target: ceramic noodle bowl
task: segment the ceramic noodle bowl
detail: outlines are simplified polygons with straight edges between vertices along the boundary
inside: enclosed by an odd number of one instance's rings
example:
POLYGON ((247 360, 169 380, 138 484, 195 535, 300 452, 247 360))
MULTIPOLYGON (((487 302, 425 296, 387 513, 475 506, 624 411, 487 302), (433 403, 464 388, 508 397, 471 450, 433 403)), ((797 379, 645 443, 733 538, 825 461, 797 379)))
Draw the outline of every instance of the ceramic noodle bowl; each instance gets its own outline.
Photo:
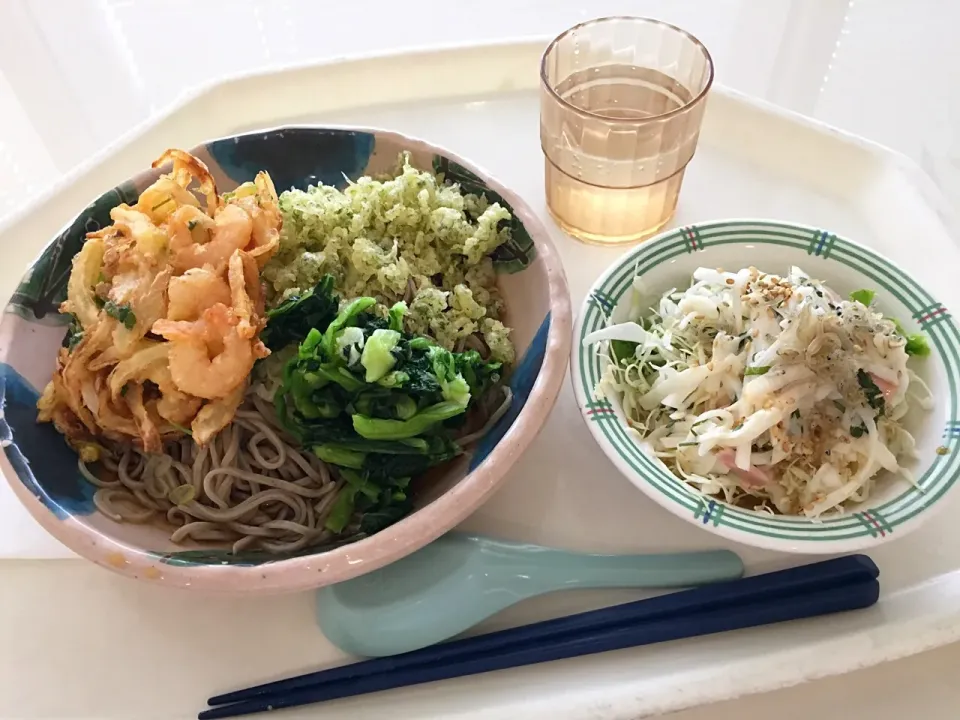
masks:
POLYGON ((4 409, 0 427, 3 450, 0 466, 18 498, 46 530, 83 557, 124 574, 147 581, 224 593, 262 593, 301 590, 343 581, 382 566, 411 553, 451 529, 489 498, 543 425, 559 391, 570 350, 571 310, 566 280, 556 252, 541 221, 519 197, 467 161, 425 142, 386 131, 342 128, 284 127, 214 140, 189 150, 209 166, 221 193, 231 190, 266 169, 279 191, 322 183, 344 188, 347 178, 382 175, 395 169, 399 153, 409 151, 413 166, 432 170, 461 185, 464 192, 483 193, 509 207, 513 216, 512 239, 492 255, 518 358, 508 378, 514 400, 508 412, 472 449, 416 485, 414 512, 396 524, 355 543, 320 552, 305 549, 283 556, 252 550, 232 553, 226 544, 207 543, 173 544, 168 525, 116 523, 93 507, 94 487, 79 474, 76 455, 51 424, 37 424, 36 402, 55 369, 56 354, 66 333, 66 318, 59 314, 73 257, 81 247, 86 233, 110 224, 109 210, 121 203, 135 204, 139 194, 158 177, 159 171, 146 171, 99 196, 53 239, 30 268, 6 306, 0 329, 0 379, 4 409))

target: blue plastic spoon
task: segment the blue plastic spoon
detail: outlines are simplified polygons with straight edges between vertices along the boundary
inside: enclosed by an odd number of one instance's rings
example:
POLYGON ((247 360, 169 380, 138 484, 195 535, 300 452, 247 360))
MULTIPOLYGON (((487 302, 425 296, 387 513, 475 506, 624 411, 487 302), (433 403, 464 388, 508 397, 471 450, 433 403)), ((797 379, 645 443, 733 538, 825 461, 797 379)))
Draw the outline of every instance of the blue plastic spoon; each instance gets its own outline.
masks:
POLYGON ((317 615, 320 628, 328 639, 347 654, 375 657, 393 655, 419 649, 451 638, 505 608, 527 598, 561 589, 615 587, 671 588, 691 586, 739 578, 743 572, 743 563, 735 553, 725 550, 647 555, 603 555, 574 553, 532 545, 511 543, 477 536, 448 534, 417 552, 378 571, 317 591, 317 615))

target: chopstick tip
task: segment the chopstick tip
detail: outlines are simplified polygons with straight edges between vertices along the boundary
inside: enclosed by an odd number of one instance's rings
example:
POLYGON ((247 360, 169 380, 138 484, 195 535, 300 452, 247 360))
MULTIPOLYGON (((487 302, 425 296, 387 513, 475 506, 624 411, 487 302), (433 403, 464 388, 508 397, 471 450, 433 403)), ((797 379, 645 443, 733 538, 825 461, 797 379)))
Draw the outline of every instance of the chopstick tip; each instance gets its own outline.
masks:
POLYGON ((848 557, 860 565, 875 579, 879 577, 880 572, 879 568, 873 560, 869 556, 862 554, 856 554, 848 556, 848 557))
POLYGON ((231 695, 234 693, 223 693, 225 694, 216 695, 208 698, 206 702, 208 707, 212 707, 222 705, 231 702, 231 695))

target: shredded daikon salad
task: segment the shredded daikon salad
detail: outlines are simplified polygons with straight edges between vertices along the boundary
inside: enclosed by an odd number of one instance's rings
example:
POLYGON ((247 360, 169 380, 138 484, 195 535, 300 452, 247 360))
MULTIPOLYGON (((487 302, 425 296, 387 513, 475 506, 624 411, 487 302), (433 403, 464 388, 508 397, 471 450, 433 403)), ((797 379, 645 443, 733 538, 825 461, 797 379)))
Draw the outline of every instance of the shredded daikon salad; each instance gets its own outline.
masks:
POLYGON ((850 504, 867 501, 882 470, 914 480, 904 464, 916 457, 914 438, 900 423, 912 405, 929 411, 933 405, 930 390, 907 365, 911 355, 930 354, 924 335, 907 335, 896 321, 885 317, 872 306, 874 292, 860 289, 847 300, 794 266, 785 278, 749 268, 734 272, 699 267, 688 290, 665 292, 654 309, 644 311, 642 283, 635 279, 629 322, 610 325, 585 337, 585 344, 602 343, 606 363, 595 395, 619 398, 629 425, 674 474, 707 495, 762 512, 815 518, 843 512, 850 504))

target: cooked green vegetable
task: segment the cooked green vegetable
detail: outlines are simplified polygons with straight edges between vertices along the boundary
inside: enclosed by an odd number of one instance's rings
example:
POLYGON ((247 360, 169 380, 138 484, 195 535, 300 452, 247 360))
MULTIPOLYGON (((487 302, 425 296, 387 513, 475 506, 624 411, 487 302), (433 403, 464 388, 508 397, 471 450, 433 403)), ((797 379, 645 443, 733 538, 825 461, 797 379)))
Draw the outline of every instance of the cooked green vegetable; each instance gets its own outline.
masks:
POLYGON ((880 414, 883 414, 885 410, 885 401, 882 392, 868 372, 860 368, 857 372, 858 383, 863 391, 868 404, 880 414))
POLYGON ((404 478, 396 482, 391 487, 381 488, 354 471, 344 469, 341 473, 348 484, 339 495, 325 524, 326 528, 334 532, 342 532, 356 512, 361 512, 360 531, 367 534, 372 534, 402 519, 411 509, 411 504, 405 490, 410 478, 404 478))
POLYGON ((338 351, 338 341, 343 332, 348 332, 352 337, 356 334, 350 331, 354 321, 358 315, 376 304, 375 299, 370 297, 360 297, 350 302, 335 318, 323 333, 322 341, 323 349, 327 357, 332 360, 336 358, 345 360, 338 351))
POLYGON ((905 336, 907 341, 905 346, 905 350, 908 355, 923 357, 929 356, 931 352, 930 346, 926 336, 920 333, 910 334, 905 336))
POLYGON ((850 293, 849 297, 851 301, 858 302, 868 307, 873 303, 876 295, 875 291, 868 289, 861 289, 850 293))
POLYGON ((353 426, 359 435, 367 439, 382 440, 397 440, 411 438, 422 434, 433 428, 436 424, 461 414, 466 410, 466 403, 446 401, 423 409, 408 420, 384 419, 374 418, 358 414, 352 416, 353 426))
POLYGON ((70 322, 68 326, 66 335, 64 337, 62 345, 72 351, 83 338, 84 333, 83 328, 78 319, 74 314, 69 314, 70 322))
POLYGON ((190 428, 171 422, 169 423, 180 432, 188 436, 192 436, 192 432, 190 428))
POLYGON ((614 340, 610 342, 610 348, 617 361, 621 361, 635 358, 636 350, 638 343, 629 341, 619 340, 614 340))
MULTIPOLYGON (((402 327, 406 305, 397 302, 382 318, 370 312, 375 306, 374 298, 364 297, 351 301, 324 324, 305 331, 296 353, 285 365, 281 385, 274 398, 278 416, 285 428, 322 460, 335 467, 348 486, 341 491, 327 521, 327 528, 338 533, 360 512, 360 528, 382 528, 410 511, 405 489, 410 478, 452 458, 460 451, 450 434, 473 401, 500 379, 500 363, 484 362, 478 352, 453 353, 424 338, 414 337, 394 328, 402 327)), ((335 308, 340 304, 332 292, 332 284, 325 278, 312 290, 310 305, 294 304, 278 317, 286 330, 302 326, 310 307, 335 308)))
POLYGON ((266 346, 272 350, 277 350, 291 344, 300 342, 312 328, 326 327, 337 314, 336 298, 332 295, 334 278, 328 275, 320 279, 316 286, 301 295, 292 296, 279 306, 266 312, 267 324, 260 337, 266 346))
POLYGON ((406 303, 401 301, 393 305, 389 311, 388 315, 389 321, 389 329, 399 332, 403 332, 403 320, 408 311, 408 307, 406 303))
POLYGON ((325 528, 336 533, 340 533, 345 529, 353 515, 355 510, 355 502, 356 488, 351 487, 347 487, 342 490, 337 498, 334 502, 332 509, 325 522, 325 528))
POLYGON ((118 304, 113 301, 109 300, 103 304, 103 309, 107 314, 120 322, 127 330, 132 330, 136 323, 136 317, 130 306, 126 304, 118 304))
POLYGON ((759 366, 747 367, 744 372, 744 376, 758 376, 766 374, 771 368, 771 366, 759 366))
POLYGON ((313 449, 314 454, 320 459, 326 463, 346 468, 358 469, 362 468, 366 457, 365 453, 356 451, 333 443, 316 446, 313 449))
POLYGON ((365 379, 367 383, 373 383, 381 379, 395 366, 397 361, 392 353, 401 338, 401 333, 390 329, 376 329, 365 342, 360 362, 366 370, 365 379))
POLYGON ((904 349, 907 354, 913 356, 926 357, 930 355, 931 349, 928 341, 925 335, 921 333, 908 333, 896 319, 891 319, 894 325, 897 333, 903 337, 906 341, 904 349))
MULTIPOLYGON (((897 333, 905 339, 906 343, 904 347, 906 353, 911 356, 926 357, 930 355, 931 349, 927 337, 921 333, 908 333, 896 318, 888 318, 893 324, 897 333)), ((866 306, 870 306, 873 302, 876 296, 875 291, 867 289, 861 289, 851 293, 849 297, 852 301, 859 302, 866 306)))
POLYGON ((444 400, 465 408, 470 401, 470 387, 461 373, 455 356, 439 347, 432 347, 427 352, 433 366, 434 375, 437 379, 444 400))

